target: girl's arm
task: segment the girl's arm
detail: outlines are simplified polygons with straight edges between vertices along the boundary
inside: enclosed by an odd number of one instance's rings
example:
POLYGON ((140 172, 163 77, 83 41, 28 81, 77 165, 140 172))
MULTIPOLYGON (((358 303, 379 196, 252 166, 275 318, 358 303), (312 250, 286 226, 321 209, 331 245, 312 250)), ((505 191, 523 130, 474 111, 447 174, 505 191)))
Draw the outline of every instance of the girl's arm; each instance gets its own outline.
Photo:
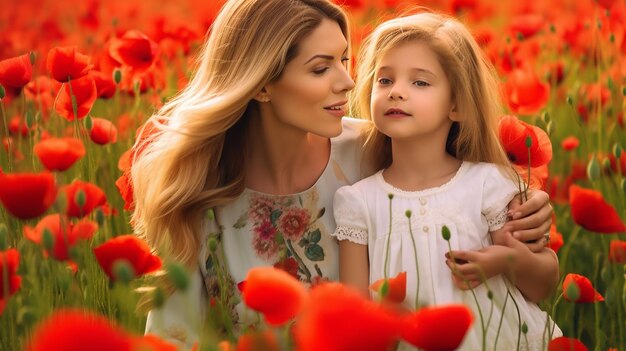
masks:
POLYGON ((526 245, 514 239, 504 228, 491 233, 494 245, 475 251, 453 251, 448 256, 447 264, 453 272, 455 285, 461 289, 470 289, 482 284, 485 280, 499 274, 505 274, 516 286, 529 301, 538 302, 550 296, 558 284, 559 278, 559 267, 557 255, 551 249, 545 248, 540 252, 532 252, 526 245), (455 262, 450 258, 454 256, 455 262))
POLYGON ((369 269, 368 246, 366 245, 354 243, 348 240, 339 240, 339 267, 340 281, 345 284, 354 288, 361 292, 364 296, 369 297, 369 269))

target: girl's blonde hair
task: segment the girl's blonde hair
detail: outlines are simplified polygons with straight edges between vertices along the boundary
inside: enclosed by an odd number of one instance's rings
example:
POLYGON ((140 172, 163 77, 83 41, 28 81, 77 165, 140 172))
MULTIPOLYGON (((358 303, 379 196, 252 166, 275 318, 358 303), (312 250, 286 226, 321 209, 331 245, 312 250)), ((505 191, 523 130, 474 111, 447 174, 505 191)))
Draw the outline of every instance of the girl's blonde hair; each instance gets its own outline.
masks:
POLYGON ((258 104, 253 98, 268 83, 279 79, 285 67, 298 53, 298 44, 327 18, 338 23, 346 39, 349 38, 347 19, 343 10, 328 0, 229 0, 224 5, 211 28, 200 53, 195 74, 185 89, 160 109, 149 121, 159 131, 149 135, 145 127, 134 147, 142 152, 133 163, 131 174, 135 202, 132 222, 136 234, 142 236, 168 260, 182 263, 191 270, 197 268, 200 240, 208 209, 231 202, 243 192, 246 172, 244 161, 248 150, 247 135, 248 120, 258 117, 258 104))
MULTIPOLYGON (((497 76, 493 67, 483 54, 473 37, 464 25, 453 18, 439 14, 425 12, 387 21, 377 27, 364 42, 359 56, 356 87, 352 94, 352 114, 371 120, 370 102, 376 69, 382 57, 390 50, 410 41, 422 41, 436 54, 450 84, 452 101, 459 116, 463 118, 462 122, 454 122, 449 133, 446 148, 448 152, 459 159, 476 162, 488 162, 509 167, 510 163, 499 141, 497 133, 497 123, 502 111, 499 94, 497 76)), ((388 167, 391 163, 391 143, 390 138, 378 131, 372 123, 365 130, 365 158, 372 160, 373 171, 388 167)))

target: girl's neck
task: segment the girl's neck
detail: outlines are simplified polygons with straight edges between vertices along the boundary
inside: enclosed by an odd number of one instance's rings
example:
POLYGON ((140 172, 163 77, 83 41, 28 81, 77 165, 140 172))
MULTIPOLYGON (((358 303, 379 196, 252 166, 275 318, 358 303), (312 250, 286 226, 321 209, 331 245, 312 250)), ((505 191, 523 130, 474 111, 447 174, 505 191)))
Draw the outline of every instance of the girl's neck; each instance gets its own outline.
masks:
POLYGON ((417 191, 440 186, 446 183, 455 175, 463 161, 457 159, 446 152, 445 147, 445 139, 437 138, 420 138, 392 139, 392 165, 383 171, 385 181, 397 188, 408 191, 417 191))
POLYGON ((330 156, 330 139, 308 133, 281 122, 277 119, 256 117, 251 119, 247 137, 249 141, 249 151, 246 163, 246 187, 256 191, 278 195, 284 195, 296 193, 303 191, 313 186, 325 169, 330 156))

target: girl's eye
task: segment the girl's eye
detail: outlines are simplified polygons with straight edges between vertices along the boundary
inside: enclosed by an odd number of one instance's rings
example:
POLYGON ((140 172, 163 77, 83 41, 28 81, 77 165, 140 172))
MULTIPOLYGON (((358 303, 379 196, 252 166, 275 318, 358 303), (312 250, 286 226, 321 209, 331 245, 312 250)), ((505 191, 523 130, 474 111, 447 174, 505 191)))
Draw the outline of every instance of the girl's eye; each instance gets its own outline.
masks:
POLYGON ((322 68, 317 70, 315 70, 312 72, 316 75, 321 75, 325 73, 329 68, 327 67, 322 68))
POLYGON ((390 84, 393 82, 390 79, 386 78, 379 78, 378 81, 379 84, 384 85, 390 84))
POLYGON ((412 83, 420 87, 425 87, 430 85, 430 84, 424 81, 419 80, 412 83))

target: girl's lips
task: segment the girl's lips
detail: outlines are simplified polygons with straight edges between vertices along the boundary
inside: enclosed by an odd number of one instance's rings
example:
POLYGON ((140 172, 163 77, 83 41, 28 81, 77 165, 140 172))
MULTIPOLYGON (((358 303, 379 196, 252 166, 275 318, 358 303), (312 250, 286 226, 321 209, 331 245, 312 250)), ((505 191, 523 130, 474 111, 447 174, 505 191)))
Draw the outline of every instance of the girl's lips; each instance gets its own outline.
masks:
POLYGON ((387 116, 410 116, 412 115, 408 113, 401 109, 395 108, 391 108, 386 111, 384 115, 387 116))

